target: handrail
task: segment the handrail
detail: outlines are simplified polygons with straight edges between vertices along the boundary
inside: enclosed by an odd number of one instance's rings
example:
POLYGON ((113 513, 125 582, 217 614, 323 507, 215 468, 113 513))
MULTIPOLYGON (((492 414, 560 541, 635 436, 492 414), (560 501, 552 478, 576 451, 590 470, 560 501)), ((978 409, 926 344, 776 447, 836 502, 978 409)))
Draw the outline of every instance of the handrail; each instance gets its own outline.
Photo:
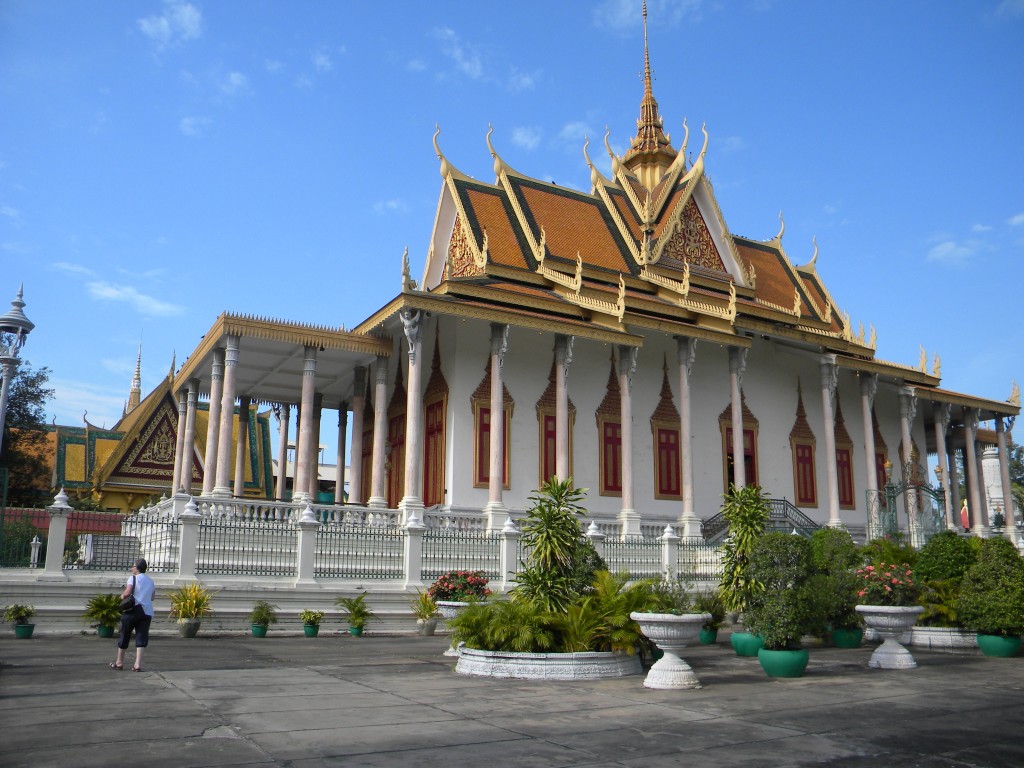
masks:
MULTIPOLYGON (((822 526, 807 516, 788 500, 784 499, 768 499, 769 509, 769 528, 777 530, 787 529, 791 527, 797 531, 800 535, 809 536, 822 526)), ((728 523, 723 512, 721 511, 701 523, 701 531, 703 538, 707 541, 712 541, 718 538, 728 531, 728 523)))

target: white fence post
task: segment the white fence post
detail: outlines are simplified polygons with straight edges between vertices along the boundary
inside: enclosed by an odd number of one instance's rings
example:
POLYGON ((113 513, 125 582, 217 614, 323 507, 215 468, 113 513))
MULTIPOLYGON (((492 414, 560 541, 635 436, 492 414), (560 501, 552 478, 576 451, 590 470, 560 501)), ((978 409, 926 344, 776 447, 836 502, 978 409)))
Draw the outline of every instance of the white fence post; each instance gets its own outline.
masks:
POLYGON ((321 525, 315 514, 308 499, 305 508, 296 524, 299 528, 298 537, 298 559, 297 568, 298 574, 296 585, 308 585, 315 584, 314 571, 316 548, 317 533, 321 525))
POLYGON ((406 590, 423 588, 422 576, 423 550, 423 538, 426 528, 420 521, 421 518, 415 518, 406 524, 405 531, 403 559, 404 573, 404 583, 406 590))
POLYGON ((660 539, 662 542, 662 563, 664 575, 667 580, 675 580, 678 573, 678 545, 680 538, 675 532, 671 525, 666 525, 663 533, 660 539))
POLYGON ((46 509, 50 516, 44 571, 38 576, 36 580, 67 580, 63 571, 63 559, 67 528, 68 516, 72 509, 68 503, 68 498, 62 488, 55 498, 53 504, 46 509))
POLYGON ((585 533, 586 537, 593 545, 597 554, 603 558, 604 554, 604 542, 606 537, 596 525, 596 521, 592 520, 585 533))
POLYGON ((509 514, 500 533, 501 545, 500 550, 501 592, 506 592, 515 587, 518 568, 518 552, 521 533, 509 514))
POLYGON ((194 580, 196 576, 197 553, 198 547, 198 526, 202 519, 193 497, 187 497, 187 501, 176 495, 174 499, 175 511, 179 509, 179 501, 184 501, 183 509, 177 516, 180 523, 179 538, 178 578, 182 580, 194 580))

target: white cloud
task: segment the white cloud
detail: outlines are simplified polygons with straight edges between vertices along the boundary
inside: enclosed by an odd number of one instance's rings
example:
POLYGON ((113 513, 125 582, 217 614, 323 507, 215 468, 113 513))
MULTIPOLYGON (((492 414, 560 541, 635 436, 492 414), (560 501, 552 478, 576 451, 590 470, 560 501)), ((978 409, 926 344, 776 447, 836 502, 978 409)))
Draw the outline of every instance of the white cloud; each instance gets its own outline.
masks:
POLYGON ((931 248, 927 255, 926 260, 953 265, 963 265, 973 259, 977 252, 977 244, 970 241, 959 243, 954 240, 944 240, 931 248))
POLYGON ((483 67, 479 52, 472 46, 463 42, 454 30, 447 28, 436 28, 433 32, 435 38, 440 41, 442 53, 454 62, 458 71, 470 78, 476 80, 481 79, 484 74, 483 67))
POLYGON ((407 62, 406 67, 410 71, 423 71, 427 69, 426 63, 422 60, 417 58, 411 60, 407 62))
POLYGON ((141 293, 135 287, 118 285, 102 281, 92 281, 85 285, 90 296, 101 301, 122 302, 127 304, 143 315, 149 317, 168 317, 183 314, 184 307, 167 302, 141 293))
POLYGON ((825 204, 823 207, 823 211, 827 214, 831 216, 836 214, 839 210, 837 206, 833 204, 825 204))
POLYGON ((273 74, 280 72, 284 66, 281 61, 272 59, 266 59, 264 62, 264 68, 266 72, 273 74))
POLYGON ((70 275, 90 277, 95 277, 96 273, 92 270, 84 266, 67 262, 57 262, 52 265, 52 268, 70 275))
POLYGON ((986 233, 992 231, 992 226, 978 223, 972 226, 971 231, 975 233, 986 233))
POLYGON ((509 91, 516 93, 528 90, 533 90, 535 81, 539 74, 538 72, 531 73, 521 72, 517 67, 512 67, 510 73, 507 86, 509 91))
POLYGON ((206 117, 192 116, 181 118, 179 125, 179 129, 182 134, 189 137, 196 137, 202 134, 205 128, 212 123, 211 119, 206 117))
POLYGON ((582 145, 587 136, 594 133, 585 122, 579 121, 574 121, 564 125, 559 132, 559 138, 565 142, 582 145))
POLYGON ((58 423, 71 426, 82 424, 83 413, 90 423, 102 426, 112 427, 121 417, 128 391, 127 384, 121 393, 113 393, 110 389, 101 387, 90 381, 85 381, 51 378, 49 384, 55 390, 54 405, 59 404, 59 408, 54 414, 58 423))
POLYGON ((0 208, 0 214, 11 219, 16 220, 20 219, 20 212, 16 209, 10 206, 2 205, 0 208))
POLYGON ((230 72, 221 84, 221 90, 228 95, 234 94, 244 90, 248 87, 248 80, 246 76, 239 72, 230 72))
MULTIPOLYGON (((612 30, 620 34, 625 34, 641 27, 643 21, 640 6, 635 0, 604 0, 593 10, 593 19, 596 26, 612 30)), ((685 19, 694 22, 701 21, 703 0, 650 0, 648 4, 648 23, 650 27, 670 28, 675 26, 685 19)))
POLYGON ((1012 216, 1008 221, 1008 224, 1013 227, 1024 225, 1024 212, 1012 216))
POLYGON ((513 129, 511 137, 514 145, 530 150, 534 149, 539 145, 541 138, 541 130, 535 127, 518 127, 513 129))
POLYGON ((331 72, 334 68, 334 64, 330 56, 324 51, 319 51, 313 55, 312 60, 314 67, 317 72, 331 72))
POLYGON ((164 4, 164 13, 136 20, 137 26, 143 34, 155 43, 160 49, 200 37, 202 33, 202 15, 200 10, 192 4, 178 0, 167 0, 164 4))
POLYGON ((996 10, 996 15, 1001 17, 1020 18, 1024 17, 1024 0, 1002 0, 996 10))
POLYGON ((725 154, 737 152, 744 150, 747 146, 745 140, 739 136, 725 136, 715 142, 718 150, 725 154))
POLYGON ((373 209, 374 213, 380 215, 392 212, 404 212, 408 210, 408 206, 405 201, 397 198, 384 201, 379 201, 373 205, 373 209))

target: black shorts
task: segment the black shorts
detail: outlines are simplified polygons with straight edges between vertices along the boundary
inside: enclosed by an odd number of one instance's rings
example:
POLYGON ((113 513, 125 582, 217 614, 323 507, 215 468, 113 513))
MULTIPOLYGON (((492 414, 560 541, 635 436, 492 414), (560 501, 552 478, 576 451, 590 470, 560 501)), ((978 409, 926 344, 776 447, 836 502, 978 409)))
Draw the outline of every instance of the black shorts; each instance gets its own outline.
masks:
POLYGON ((148 646, 149 633, 152 617, 146 614, 141 605, 137 604, 132 611, 121 614, 120 634, 117 646, 122 649, 127 649, 131 635, 134 629, 136 647, 143 648, 148 646))

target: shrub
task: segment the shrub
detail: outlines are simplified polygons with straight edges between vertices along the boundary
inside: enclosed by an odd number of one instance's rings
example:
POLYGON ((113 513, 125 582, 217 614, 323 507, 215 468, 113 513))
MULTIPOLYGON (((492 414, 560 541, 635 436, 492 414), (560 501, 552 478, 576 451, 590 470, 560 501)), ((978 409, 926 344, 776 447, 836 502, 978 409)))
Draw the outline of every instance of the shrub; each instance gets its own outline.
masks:
POLYGON ((336 598, 335 603, 341 607, 345 611, 349 626, 356 628, 364 628, 371 618, 375 618, 375 614, 366 603, 367 593, 365 591, 359 595, 354 597, 340 597, 336 598))
POLYGON ((171 618, 190 619, 201 619, 212 613, 212 594, 197 582, 193 582, 179 587, 169 595, 171 606, 169 614, 171 618))
POLYGON ((707 613, 711 615, 711 619, 702 626, 704 630, 718 630, 724 621, 726 612, 725 604, 719 589, 709 589, 697 593, 693 600, 693 611, 699 613, 707 613))
POLYGON ((121 596, 116 593, 96 594, 88 600, 83 617, 92 624, 110 627, 117 627, 120 623, 121 612, 120 608, 121 596))
POLYGON ((465 602, 470 602, 484 599, 491 595, 491 590, 486 587, 488 580, 483 571, 473 571, 461 570, 459 571, 448 571, 442 574, 428 589, 429 596, 434 600, 465 602))
POLYGON ((848 531, 832 528, 822 528, 815 531, 810 538, 810 554, 814 573, 808 587, 808 595, 817 620, 817 625, 811 633, 824 638, 832 629, 852 629, 860 625, 860 619, 854 608, 859 601, 857 593, 857 582, 854 570, 859 558, 857 547, 848 531))
POLYGON ((977 552, 968 539, 959 535, 953 531, 943 531, 931 537, 918 553, 914 568, 917 579, 924 581, 955 579, 959 580, 977 560, 977 552))
POLYGON ((885 563, 906 563, 912 568, 915 564, 917 552, 906 540, 903 534, 882 536, 867 543, 861 549, 861 563, 867 565, 873 565, 877 567, 885 563))
POLYGON ((34 606, 19 604, 12 604, 5 607, 2 619, 6 622, 18 625, 28 624, 36 612, 34 606))
POLYGON ((1024 632, 1024 562, 1014 546, 1007 538, 1000 537, 984 540, 976 561, 965 574, 962 580, 960 596, 957 606, 959 618, 963 625, 983 634, 1014 636, 1024 632))
POLYGON ((760 589, 761 585, 747 573, 750 552, 760 537, 764 535, 770 511, 768 500, 759 486, 752 485, 741 488, 731 485, 728 493, 724 496, 723 513, 729 524, 729 534, 723 547, 720 588, 727 611, 743 611, 750 595, 760 589))
POLYGON ((255 603, 250 615, 250 624, 267 627, 271 624, 275 624, 279 621, 275 610, 277 606, 273 605, 266 601, 260 600, 255 603))
POLYGON ((323 611, 306 609, 299 612, 298 616, 304 625, 318 626, 326 613, 323 611))
POLYGON ((799 649, 802 636, 810 631, 819 620, 815 613, 813 600, 808 588, 812 571, 810 542, 805 538, 777 532, 765 534, 757 541, 750 553, 749 578, 763 585, 762 589, 749 595, 744 613, 744 624, 750 632, 764 639, 764 647, 770 650, 799 649))

